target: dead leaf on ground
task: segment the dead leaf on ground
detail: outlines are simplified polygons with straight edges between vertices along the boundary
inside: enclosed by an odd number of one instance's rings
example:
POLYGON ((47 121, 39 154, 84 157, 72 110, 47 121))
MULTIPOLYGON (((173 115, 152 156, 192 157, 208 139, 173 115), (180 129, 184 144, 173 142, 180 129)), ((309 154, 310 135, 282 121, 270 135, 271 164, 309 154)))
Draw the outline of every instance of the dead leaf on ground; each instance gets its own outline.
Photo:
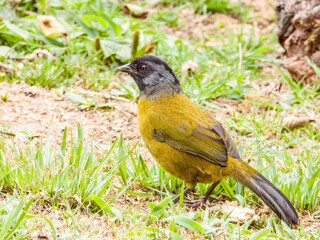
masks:
POLYGON ((4 63, 0 63, 0 72, 4 72, 7 74, 5 75, 11 76, 13 74, 14 70, 12 67, 4 63))
POLYGON ((146 18, 148 14, 148 11, 147 11, 141 7, 137 5, 133 4, 126 4, 123 8, 123 12, 126 14, 132 15, 133 17, 140 18, 146 18))
POLYGON ((245 222, 249 220, 254 216, 255 212, 253 209, 246 208, 241 206, 237 206, 237 202, 230 202, 227 204, 225 204, 221 206, 221 211, 225 214, 232 212, 231 213, 229 216, 230 219, 232 219, 240 221, 245 222))
POLYGON ((32 61, 39 58, 46 58, 54 60, 55 58, 47 49, 43 49, 39 48, 40 49, 37 49, 28 56, 28 59, 32 61))
POLYGON ((36 97, 39 93, 38 88, 35 86, 31 86, 33 87, 29 87, 24 90, 24 94, 27 96, 32 97, 36 97))
POLYGON ((155 44, 153 40, 151 38, 151 40, 146 46, 144 52, 144 54, 148 54, 152 53, 155 48, 155 44))
POLYGON ((11 132, 6 131, 8 130, 4 130, 0 129, 0 135, 3 134, 9 136, 15 136, 17 135, 11 132))
POLYGON ((284 127, 285 127, 291 130, 298 127, 301 127, 311 122, 315 122, 315 120, 307 117, 298 117, 288 116, 290 117, 286 117, 283 119, 284 127))
POLYGON ((111 91, 112 89, 121 90, 121 87, 118 83, 114 82, 110 82, 109 87, 108 85, 108 90, 111 91))
POLYGON ((199 68, 199 64, 191 60, 190 60, 186 62, 181 66, 182 79, 183 78, 185 78, 189 75, 193 73, 199 68))
POLYGON ((39 22, 39 26, 42 33, 48 38, 56 38, 63 37, 67 36, 67 33, 63 27, 57 20, 55 17, 48 15, 37 16, 37 21, 39 22))

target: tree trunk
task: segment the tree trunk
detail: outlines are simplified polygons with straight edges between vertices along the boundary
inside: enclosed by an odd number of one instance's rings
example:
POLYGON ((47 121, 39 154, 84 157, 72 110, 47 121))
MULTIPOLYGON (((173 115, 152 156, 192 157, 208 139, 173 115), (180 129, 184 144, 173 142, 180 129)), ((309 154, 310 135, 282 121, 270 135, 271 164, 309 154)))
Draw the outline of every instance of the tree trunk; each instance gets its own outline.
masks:
POLYGON ((293 78, 299 81, 304 77, 307 84, 318 79, 318 77, 313 69, 307 61, 306 56, 310 59, 312 63, 316 64, 320 69, 320 0, 278 0, 276 7, 276 13, 278 20, 278 26, 279 30, 278 37, 280 43, 285 50, 286 59, 285 60, 285 67, 289 72, 293 78))

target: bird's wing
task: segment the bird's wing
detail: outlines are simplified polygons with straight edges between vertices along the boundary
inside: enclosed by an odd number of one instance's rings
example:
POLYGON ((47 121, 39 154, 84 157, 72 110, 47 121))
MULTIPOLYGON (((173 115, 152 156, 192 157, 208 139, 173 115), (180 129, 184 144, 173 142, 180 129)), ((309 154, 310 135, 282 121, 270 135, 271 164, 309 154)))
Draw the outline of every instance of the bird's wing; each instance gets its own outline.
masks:
POLYGON ((215 164, 223 166, 227 166, 228 155, 236 159, 241 160, 237 149, 235 145, 230 137, 218 121, 212 128, 208 128, 197 126, 190 131, 190 126, 184 125, 180 125, 179 127, 167 129, 153 129, 153 134, 154 138, 158 141, 163 142, 174 148, 184 152, 199 156, 215 164))

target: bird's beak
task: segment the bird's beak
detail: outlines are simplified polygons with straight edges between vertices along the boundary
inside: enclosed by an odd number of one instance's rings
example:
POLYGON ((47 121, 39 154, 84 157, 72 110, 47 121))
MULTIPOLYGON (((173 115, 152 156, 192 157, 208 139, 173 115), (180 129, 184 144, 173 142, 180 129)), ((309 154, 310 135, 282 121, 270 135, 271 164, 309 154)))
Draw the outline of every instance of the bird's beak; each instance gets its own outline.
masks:
POLYGON ((118 71, 125 72, 131 74, 135 72, 131 69, 130 64, 129 62, 128 64, 126 64, 117 68, 116 67, 116 71, 118 71))

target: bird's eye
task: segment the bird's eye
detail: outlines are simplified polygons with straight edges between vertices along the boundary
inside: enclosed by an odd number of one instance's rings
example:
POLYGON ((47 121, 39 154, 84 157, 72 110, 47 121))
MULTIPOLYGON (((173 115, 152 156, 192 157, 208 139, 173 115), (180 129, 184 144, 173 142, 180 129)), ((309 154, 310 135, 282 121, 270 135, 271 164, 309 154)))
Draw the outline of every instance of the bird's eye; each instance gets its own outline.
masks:
POLYGON ((138 66, 138 70, 141 72, 146 72, 148 70, 148 66, 144 64, 142 64, 138 66))

